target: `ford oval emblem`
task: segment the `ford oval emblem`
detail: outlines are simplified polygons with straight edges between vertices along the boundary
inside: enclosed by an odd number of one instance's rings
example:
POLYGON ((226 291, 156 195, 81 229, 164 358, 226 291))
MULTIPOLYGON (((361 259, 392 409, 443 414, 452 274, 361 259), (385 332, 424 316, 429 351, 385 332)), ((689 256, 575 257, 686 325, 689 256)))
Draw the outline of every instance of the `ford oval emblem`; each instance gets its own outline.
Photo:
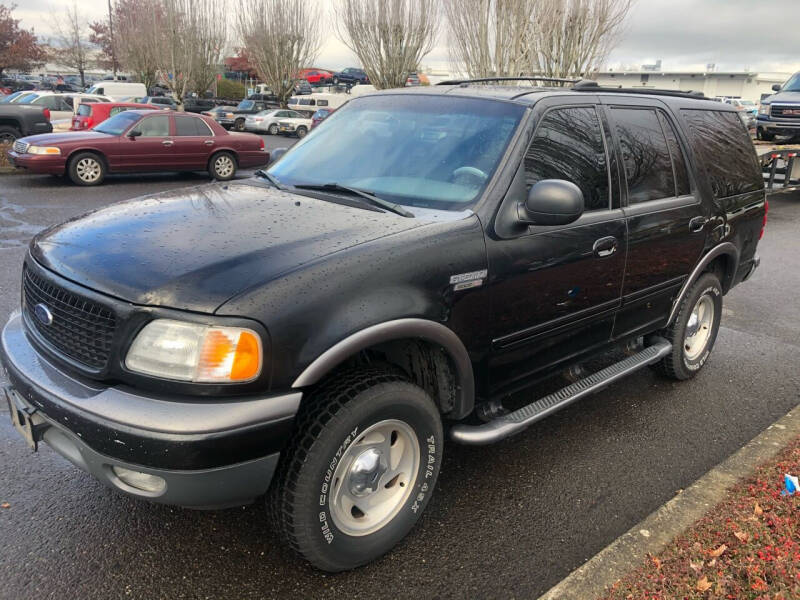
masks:
POLYGON ((34 306, 34 314, 38 321, 45 325, 51 325, 53 321, 53 316, 49 308, 43 303, 40 303, 34 306))

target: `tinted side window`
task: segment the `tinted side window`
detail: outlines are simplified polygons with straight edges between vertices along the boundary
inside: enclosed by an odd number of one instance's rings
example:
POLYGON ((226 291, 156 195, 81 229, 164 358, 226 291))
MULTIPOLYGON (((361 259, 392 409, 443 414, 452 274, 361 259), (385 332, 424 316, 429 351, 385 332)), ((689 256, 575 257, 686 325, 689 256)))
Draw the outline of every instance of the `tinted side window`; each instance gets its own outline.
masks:
POLYGON ((212 136, 213 133, 207 123, 203 120, 199 118, 193 118, 190 120, 194 121, 196 131, 196 135, 201 136, 212 136))
POLYGON ((677 196, 688 195, 690 190, 687 167, 684 154, 680 146, 676 132, 672 124, 662 111, 658 111, 658 116, 665 134, 673 163, 676 186, 677 196))
POLYGON ((722 198, 762 189, 763 183, 761 172, 748 134, 739 116, 734 112, 706 110, 694 110, 684 109, 682 112, 690 127, 691 143, 695 153, 704 166, 715 197, 722 198))
POLYGON ((675 197, 676 191, 672 163, 667 143, 655 110, 651 109, 632 109, 614 108, 612 112, 620 142, 628 189, 628 204, 634 204, 662 198, 675 197))
POLYGON ((160 116, 154 116, 143 119, 138 126, 137 129, 142 132, 142 137, 165 137, 169 136, 169 118, 165 114, 160 116))
POLYGON ((554 109, 546 114, 537 128, 536 134, 525 155, 525 175, 528 188, 543 179, 561 179, 575 183, 583 192, 586 211, 609 209, 609 181, 606 152, 599 120, 594 108, 588 107, 554 109))
POLYGON ((190 117, 175 117, 176 131, 176 136, 194 136, 198 135, 194 121, 197 119, 190 117))

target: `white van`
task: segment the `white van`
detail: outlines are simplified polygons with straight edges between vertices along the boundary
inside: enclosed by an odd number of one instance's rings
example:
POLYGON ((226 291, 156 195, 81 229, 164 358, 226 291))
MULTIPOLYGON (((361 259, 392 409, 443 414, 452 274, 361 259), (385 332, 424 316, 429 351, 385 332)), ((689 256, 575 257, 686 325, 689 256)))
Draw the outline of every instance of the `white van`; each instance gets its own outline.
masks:
POLYGON ((146 86, 142 83, 133 83, 125 81, 99 81, 88 90, 86 93, 102 95, 110 97, 115 101, 128 97, 143 97, 148 96, 146 86))
POLYGON ((337 109, 354 97, 346 93, 313 93, 309 95, 300 95, 291 97, 287 104, 288 108, 308 115, 309 116, 315 112, 319 108, 328 108, 337 109))

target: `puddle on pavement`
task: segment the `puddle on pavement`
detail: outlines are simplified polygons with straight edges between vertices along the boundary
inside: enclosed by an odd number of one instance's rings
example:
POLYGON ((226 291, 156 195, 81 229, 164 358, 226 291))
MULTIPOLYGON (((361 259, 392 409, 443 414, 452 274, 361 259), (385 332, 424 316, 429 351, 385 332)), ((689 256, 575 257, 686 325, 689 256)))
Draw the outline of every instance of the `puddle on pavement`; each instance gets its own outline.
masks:
POLYGON ((6 198, 0 196, 0 249, 13 247, 26 246, 34 235, 43 229, 43 226, 27 222, 24 215, 26 208, 20 205, 9 202, 6 198))

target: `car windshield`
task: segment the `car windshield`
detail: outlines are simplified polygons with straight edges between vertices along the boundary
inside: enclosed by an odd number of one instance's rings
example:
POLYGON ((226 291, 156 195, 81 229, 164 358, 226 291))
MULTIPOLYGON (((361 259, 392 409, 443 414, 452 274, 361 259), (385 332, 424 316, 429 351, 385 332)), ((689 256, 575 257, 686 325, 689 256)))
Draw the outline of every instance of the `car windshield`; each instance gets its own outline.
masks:
POLYGON ((370 192, 383 199, 405 205, 450 210, 465 210, 478 199, 492 176, 524 112, 524 107, 512 103, 478 99, 414 95, 384 95, 354 99, 327 119, 326 125, 301 141, 268 171, 282 183, 288 185, 322 185, 334 183, 370 192))
POLYGON ((13 103, 24 104, 29 104, 34 100, 39 97, 39 94, 33 93, 28 93, 20 96, 16 98, 12 101, 13 103))
POLYGON ((128 112, 122 112, 104 121, 92 129, 94 131, 114 135, 120 135, 141 118, 140 114, 128 112))
POLYGON ((24 94, 24 92, 15 92, 11 94, 7 96, 6 96, 0 100, 0 103, 9 103, 11 102, 20 96, 24 94))
POLYGON ((244 100, 240 102, 236 108, 240 110, 250 110, 255 107, 255 102, 252 100, 244 100))
POLYGON ((781 91, 788 92, 800 92, 800 73, 796 73, 793 77, 791 77, 787 83, 782 87, 781 91))

